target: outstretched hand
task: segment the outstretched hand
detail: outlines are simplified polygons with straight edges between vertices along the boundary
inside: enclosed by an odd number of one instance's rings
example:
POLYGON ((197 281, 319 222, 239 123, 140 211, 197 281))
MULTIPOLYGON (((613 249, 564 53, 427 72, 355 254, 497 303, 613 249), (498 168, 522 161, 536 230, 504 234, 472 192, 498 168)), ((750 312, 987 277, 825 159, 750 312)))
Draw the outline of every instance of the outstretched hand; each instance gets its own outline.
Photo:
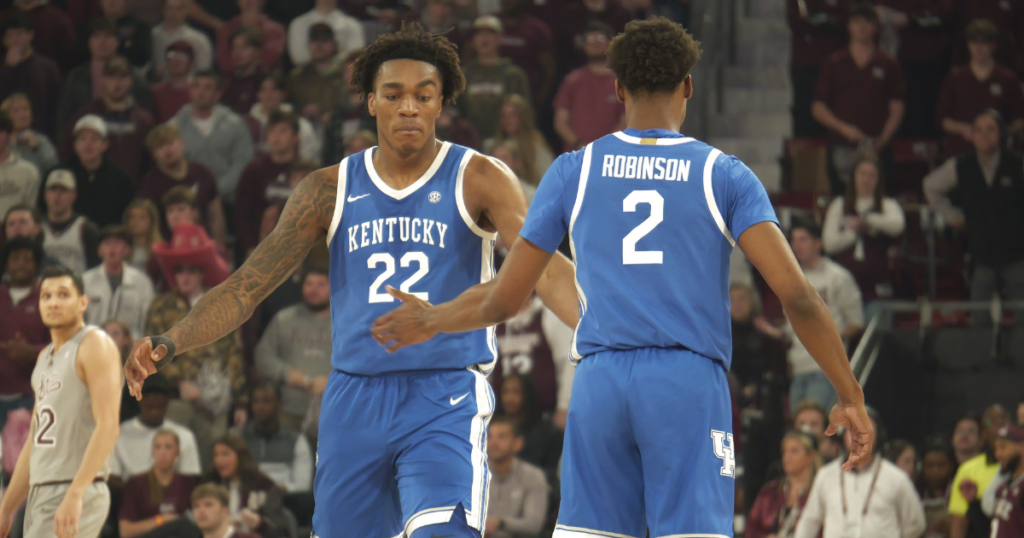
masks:
POLYGON ((124 373, 130 394, 138 400, 142 400, 142 388, 144 380, 149 376, 157 372, 155 362, 164 358, 168 352, 168 348, 162 344, 153 348, 151 337, 145 337, 136 341, 130 354, 124 365, 124 373))
POLYGON ((372 335, 390 354, 404 347, 427 341, 436 335, 437 331, 427 327, 425 314, 432 305, 428 302, 408 293, 402 292, 386 285, 386 292, 403 303, 402 305, 377 319, 371 328, 372 335))
POLYGON ((851 443, 850 452, 847 462, 841 467, 845 471, 850 471, 870 457, 874 446, 875 432, 870 418, 867 413, 864 403, 846 404, 841 402, 834 405, 829 416, 829 427, 824 434, 830 436, 836 434, 839 427, 845 428, 851 434, 851 443))

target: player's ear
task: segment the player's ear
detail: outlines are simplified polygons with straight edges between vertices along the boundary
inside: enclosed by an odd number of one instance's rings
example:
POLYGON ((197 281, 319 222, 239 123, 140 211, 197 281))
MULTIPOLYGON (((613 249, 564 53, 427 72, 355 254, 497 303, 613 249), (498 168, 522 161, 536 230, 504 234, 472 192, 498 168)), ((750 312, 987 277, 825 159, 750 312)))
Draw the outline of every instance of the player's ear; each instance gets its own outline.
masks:
POLYGON ((624 104, 626 97, 626 92, 625 88, 617 78, 614 83, 615 89, 615 93, 618 101, 624 104))
POLYGON ((366 95, 367 106, 369 113, 372 117, 376 117, 375 101, 376 101, 374 92, 371 92, 366 95))
POLYGON ((87 310, 89 303, 89 296, 84 293, 80 293, 80 310, 83 314, 87 310))
POLYGON ((688 74, 682 83, 683 87, 684 99, 691 99, 693 94, 692 75, 688 74))

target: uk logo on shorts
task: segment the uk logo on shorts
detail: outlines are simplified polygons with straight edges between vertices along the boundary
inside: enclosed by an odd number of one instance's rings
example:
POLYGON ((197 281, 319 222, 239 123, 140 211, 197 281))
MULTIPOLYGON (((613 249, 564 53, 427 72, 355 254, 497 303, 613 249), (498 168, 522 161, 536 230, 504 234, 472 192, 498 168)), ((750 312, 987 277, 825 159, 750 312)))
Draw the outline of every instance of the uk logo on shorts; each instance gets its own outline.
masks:
POLYGON ((734 477, 736 464, 733 446, 733 434, 715 430, 711 430, 711 435, 713 442, 713 448, 715 456, 723 460, 723 465, 720 472, 722 476, 734 477))

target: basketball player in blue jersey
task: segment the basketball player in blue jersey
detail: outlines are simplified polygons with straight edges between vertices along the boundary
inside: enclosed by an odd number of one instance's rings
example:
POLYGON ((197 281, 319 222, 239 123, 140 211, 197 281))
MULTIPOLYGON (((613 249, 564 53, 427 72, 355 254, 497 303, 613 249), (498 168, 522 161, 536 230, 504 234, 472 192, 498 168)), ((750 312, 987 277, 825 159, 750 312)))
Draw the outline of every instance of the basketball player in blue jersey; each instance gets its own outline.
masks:
MULTIPOLYGON (((366 95, 369 112, 376 117, 380 146, 347 157, 340 164, 315 172, 303 180, 289 199, 278 226, 227 281, 207 292, 180 323, 163 335, 139 339, 125 369, 132 393, 138 396, 144 378, 156 369, 153 361, 212 342, 238 327, 279 283, 293 273, 315 242, 326 239, 330 253, 330 284, 333 331, 332 373, 323 396, 315 482, 314 534, 323 538, 382 538, 479 537, 484 526, 488 485, 485 436, 495 399, 485 379, 496 358, 493 328, 445 336, 414 349, 388 354, 372 339, 371 322, 398 303, 387 291, 391 286, 425 301, 444 302, 493 277, 492 248, 497 233, 509 244, 517 237, 526 215, 525 197, 514 174, 504 166, 469 149, 435 139, 435 119, 465 86, 454 46, 412 24, 369 45, 354 64, 353 84, 366 95)), ((572 263, 559 257, 536 289, 542 298, 571 327, 579 321, 572 263)))
POLYGON ((831 411, 829 435, 842 426, 852 431, 855 446, 843 468, 848 470, 868 455, 874 438, 860 388, 851 371, 840 337, 824 303, 806 280, 778 226, 776 217, 761 183, 744 164, 705 144, 679 134, 693 89, 689 72, 700 56, 698 45, 682 27, 663 18, 632 22, 609 45, 609 65, 617 75, 616 94, 625 103, 627 128, 558 158, 541 181, 526 222, 496 278, 449 303, 435 306, 402 291, 391 291, 404 305, 375 322, 373 333, 380 343, 397 353, 416 349, 431 337, 494 325, 513 317, 542 275, 558 245, 568 232, 575 260, 580 319, 571 348, 571 359, 578 363, 564 443, 561 504, 555 538, 645 538, 685 537, 718 538, 732 536, 735 462, 729 391, 725 377, 730 364, 729 257, 736 242, 780 298, 798 336, 838 390, 839 402, 831 411))

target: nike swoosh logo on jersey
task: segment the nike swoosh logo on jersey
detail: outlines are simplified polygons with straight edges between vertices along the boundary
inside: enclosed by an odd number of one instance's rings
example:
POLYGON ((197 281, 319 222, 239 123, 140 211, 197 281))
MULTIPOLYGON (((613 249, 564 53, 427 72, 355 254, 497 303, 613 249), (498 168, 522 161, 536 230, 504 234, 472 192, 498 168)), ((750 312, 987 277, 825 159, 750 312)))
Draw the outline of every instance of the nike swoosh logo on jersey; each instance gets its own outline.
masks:
POLYGON ((357 197, 353 197, 351 194, 347 199, 348 202, 353 202, 360 199, 364 198, 370 195, 370 193, 368 193, 357 197))
POLYGON ((453 397, 450 398, 450 403, 453 407, 459 403, 469 395, 468 391, 467 393, 457 399, 453 397))

